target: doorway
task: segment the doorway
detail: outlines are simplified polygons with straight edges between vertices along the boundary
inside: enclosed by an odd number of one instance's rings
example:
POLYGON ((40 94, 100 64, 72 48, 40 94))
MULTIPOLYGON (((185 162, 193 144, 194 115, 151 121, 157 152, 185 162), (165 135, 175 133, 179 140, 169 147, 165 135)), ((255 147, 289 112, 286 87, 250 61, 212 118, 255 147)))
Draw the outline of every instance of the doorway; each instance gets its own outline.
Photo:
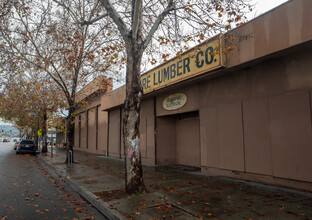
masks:
POLYGON ((176 158, 177 164, 198 167, 200 167, 200 145, 199 116, 198 112, 191 112, 189 113, 185 113, 177 116, 176 119, 176 158))
POLYGON ((165 116, 157 117, 157 134, 156 138, 157 144, 157 157, 157 164, 162 165, 182 165, 196 167, 200 167, 201 163, 200 146, 199 116, 198 110, 194 112, 182 113, 183 114, 165 116))

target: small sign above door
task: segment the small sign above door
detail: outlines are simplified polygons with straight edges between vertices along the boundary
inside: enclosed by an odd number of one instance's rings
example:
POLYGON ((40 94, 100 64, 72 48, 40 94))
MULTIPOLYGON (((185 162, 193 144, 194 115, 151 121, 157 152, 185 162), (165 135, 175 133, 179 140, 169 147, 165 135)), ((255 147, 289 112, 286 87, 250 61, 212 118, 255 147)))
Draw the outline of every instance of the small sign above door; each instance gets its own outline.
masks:
POLYGON ((171 95, 170 95, 165 98, 163 102, 163 107, 164 109, 169 111, 176 110, 181 108, 186 104, 187 100, 187 96, 183 93, 176 93, 171 95))

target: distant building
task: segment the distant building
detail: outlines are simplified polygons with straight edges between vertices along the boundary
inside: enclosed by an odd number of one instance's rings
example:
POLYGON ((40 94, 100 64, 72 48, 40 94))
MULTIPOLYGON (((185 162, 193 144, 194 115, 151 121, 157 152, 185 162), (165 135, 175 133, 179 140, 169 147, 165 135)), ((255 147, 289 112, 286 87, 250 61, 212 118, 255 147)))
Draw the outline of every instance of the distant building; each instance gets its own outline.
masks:
POLYGON ((4 136, 10 135, 11 136, 18 136, 20 135, 20 131, 12 125, 0 125, 0 134, 4 136))
MULTIPOLYGON (((104 76, 100 76, 96 78, 95 78, 92 82, 88 84, 78 92, 76 97, 76 101, 81 107, 74 113, 77 114, 81 114, 78 112, 83 111, 87 108, 90 108, 90 102, 92 106, 95 102, 98 106, 99 105, 101 98, 101 96, 107 93, 112 91, 113 82, 111 78, 108 78, 104 76)), ((56 145, 59 146, 65 147, 66 145, 66 135, 64 131, 66 130, 66 118, 60 118, 60 119, 56 121, 55 125, 56 131, 55 130, 56 140, 56 145)))
MULTIPOLYGON (((176 58, 142 75, 142 83, 144 94, 142 103, 140 128, 141 134, 140 144, 143 162, 155 165, 167 165, 176 164, 197 167, 204 173, 219 175, 308 190, 312 192, 312 146, 311 114, 312 110, 312 0, 293 0, 220 37, 216 37, 188 52, 180 58, 176 58), (229 50, 225 53, 216 50, 220 44, 221 50, 229 50)), ((120 158, 124 158, 122 123, 125 86, 91 99, 87 105, 77 110, 75 122, 75 149, 120 158)))

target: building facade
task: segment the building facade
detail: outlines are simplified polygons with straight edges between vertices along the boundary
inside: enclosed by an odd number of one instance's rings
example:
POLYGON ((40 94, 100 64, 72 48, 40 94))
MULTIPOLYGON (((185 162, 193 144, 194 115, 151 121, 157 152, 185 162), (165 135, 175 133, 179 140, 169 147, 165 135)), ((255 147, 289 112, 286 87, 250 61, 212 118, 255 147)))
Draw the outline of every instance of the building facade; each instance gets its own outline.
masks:
MULTIPOLYGON (((226 176, 312 191, 312 110, 312 12, 312 0, 293 0, 224 35, 213 38, 182 55, 142 75, 142 84, 144 93, 141 110, 140 143, 143 163, 155 165, 171 165, 176 164, 197 167, 204 173, 226 176)), ((124 152, 122 138, 122 107, 125 97, 125 86, 92 100, 89 105, 77 111, 75 123, 75 149, 101 154, 116 158, 123 158, 124 152)))

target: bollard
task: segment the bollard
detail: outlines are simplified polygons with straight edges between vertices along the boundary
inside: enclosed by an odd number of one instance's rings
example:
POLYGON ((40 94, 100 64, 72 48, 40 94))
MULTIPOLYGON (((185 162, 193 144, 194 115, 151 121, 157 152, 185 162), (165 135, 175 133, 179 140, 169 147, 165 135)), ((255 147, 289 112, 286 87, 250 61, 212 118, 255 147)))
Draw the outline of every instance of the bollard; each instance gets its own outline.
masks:
POLYGON ((68 152, 68 167, 72 167, 72 164, 73 158, 72 155, 73 157, 72 152, 70 149, 68 152))
POLYGON ((51 159, 53 156, 53 141, 51 144, 51 159))

